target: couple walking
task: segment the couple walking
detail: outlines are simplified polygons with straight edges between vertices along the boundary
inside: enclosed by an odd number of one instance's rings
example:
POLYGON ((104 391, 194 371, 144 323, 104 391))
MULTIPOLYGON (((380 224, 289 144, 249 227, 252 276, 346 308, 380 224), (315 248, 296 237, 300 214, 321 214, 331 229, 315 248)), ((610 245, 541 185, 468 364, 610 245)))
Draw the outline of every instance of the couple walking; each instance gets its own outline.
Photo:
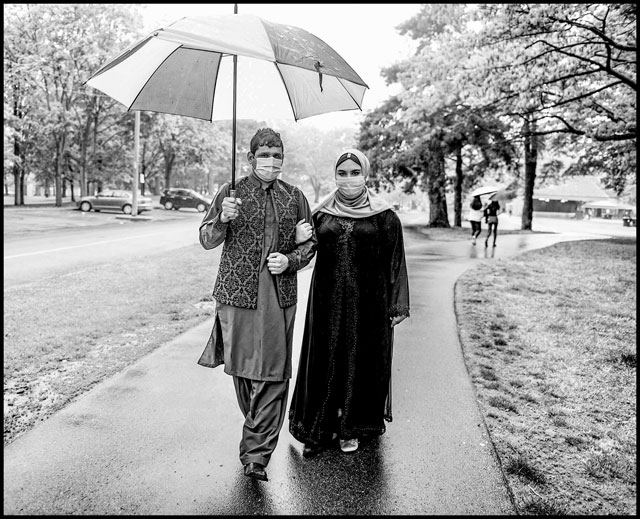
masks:
POLYGON ((471 233, 473 245, 476 245, 476 239, 481 235, 481 223, 483 216, 488 226, 488 233, 485 242, 485 247, 488 247, 488 242, 493 233, 493 247, 496 247, 498 220, 498 215, 500 211, 500 203, 496 200, 492 200, 485 206, 482 202, 479 195, 474 197, 470 205, 469 219, 472 229, 471 233))
POLYGON ((289 413, 289 432, 304 445, 303 453, 306 458, 336 444, 345 452, 357 451, 359 439, 385 433, 385 421, 391 421, 391 365, 394 326, 409 316, 409 295, 401 223, 389 206, 365 186, 370 164, 361 152, 351 149, 339 154, 334 166, 336 189, 311 212, 307 199, 298 188, 279 179, 285 155, 281 136, 270 128, 259 129, 251 140, 247 158, 253 171, 238 181, 234 197, 228 183, 221 187, 200 226, 200 244, 210 250, 224 243, 213 293, 216 300, 216 314, 212 332, 198 363, 208 368, 224 364, 224 372, 232 376, 240 409, 245 417, 239 449, 245 476, 267 481, 266 470, 285 418, 291 368, 293 333, 297 301, 297 271, 306 266, 317 255, 310 289, 298 372, 289 413))

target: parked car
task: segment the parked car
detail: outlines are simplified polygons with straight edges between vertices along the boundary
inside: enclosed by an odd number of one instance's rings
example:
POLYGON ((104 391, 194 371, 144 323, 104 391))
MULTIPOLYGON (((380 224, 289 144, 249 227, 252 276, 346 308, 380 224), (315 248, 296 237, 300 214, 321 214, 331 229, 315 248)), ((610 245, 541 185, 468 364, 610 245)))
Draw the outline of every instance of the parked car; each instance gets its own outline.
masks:
POLYGON ((623 226, 636 226, 636 217, 635 212, 629 211, 631 210, 626 210, 623 215, 622 219, 623 223, 623 226))
POLYGON ((167 210, 178 210, 182 208, 194 208, 201 212, 208 210, 212 202, 212 199, 206 197, 191 189, 179 188, 171 188, 169 189, 165 189, 160 199, 160 204, 167 210))
MULTIPOLYGON (((133 195, 131 192, 120 190, 106 190, 94 196, 86 196, 79 199, 76 206, 82 211, 87 212, 93 210, 97 212, 104 210, 121 211, 125 214, 132 214, 133 195)), ((153 209, 153 201, 150 197, 139 196, 137 200, 138 214, 144 211, 149 211, 153 209)))

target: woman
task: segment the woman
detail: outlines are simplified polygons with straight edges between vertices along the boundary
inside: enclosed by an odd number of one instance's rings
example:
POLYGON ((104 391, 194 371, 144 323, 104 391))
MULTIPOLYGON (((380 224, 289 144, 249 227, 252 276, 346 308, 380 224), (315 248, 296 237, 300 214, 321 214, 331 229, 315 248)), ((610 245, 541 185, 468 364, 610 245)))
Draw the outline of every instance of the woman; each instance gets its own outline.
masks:
POLYGON ((472 235, 473 245, 476 245, 476 239, 481 233, 481 222, 483 215, 483 210, 482 212, 483 205, 481 200, 479 196, 474 196, 473 200, 470 205, 469 221, 470 221, 472 230, 471 237, 472 235))
POLYGON ((291 435, 305 444, 303 456, 312 456, 338 438, 342 452, 352 452, 358 449, 358 438, 383 434, 386 429, 384 421, 392 421, 390 388, 393 338, 393 327, 409 316, 409 294, 401 222, 389 205, 368 189, 365 184, 370 170, 369 160, 358 150, 350 149, 338 155, 334 169, 337 188, 312 212, 318 245, 308 304, 298 372, 289 415, 291 435))
POLYGON ((488 247, 488 242, 493 230, 493 247, 496 247, 497 232, 498 224, 498 215, 500 211, 500 205, 498 201, 492 200, 484 210, 484 215, 486 218, 486 222, 488 226, 488 233, 485 242, 485 247, 488 247))

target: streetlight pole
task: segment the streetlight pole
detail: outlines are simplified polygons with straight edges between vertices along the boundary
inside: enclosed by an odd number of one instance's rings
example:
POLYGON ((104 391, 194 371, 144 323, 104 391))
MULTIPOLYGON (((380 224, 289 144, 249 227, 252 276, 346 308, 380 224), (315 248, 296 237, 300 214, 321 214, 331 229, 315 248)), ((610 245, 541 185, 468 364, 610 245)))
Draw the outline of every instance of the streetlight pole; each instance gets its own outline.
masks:
POLYGON ((134 164, 133 171, 132 216, 136 217, 138 213, 138 196, 139 173, 139 139, 140 117, 140 111, 135 110, 134 139, 134 157, 133 162, 134 164))

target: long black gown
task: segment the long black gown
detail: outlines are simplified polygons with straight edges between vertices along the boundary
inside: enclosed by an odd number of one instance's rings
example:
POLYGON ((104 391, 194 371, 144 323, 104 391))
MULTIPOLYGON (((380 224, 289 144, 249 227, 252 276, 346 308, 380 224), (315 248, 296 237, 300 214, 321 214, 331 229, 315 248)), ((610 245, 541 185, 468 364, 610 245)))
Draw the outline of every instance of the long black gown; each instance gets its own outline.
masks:
POLYGON ((314 215, 318 244, 306 315, 306 320, 297 376, 289 416, 291 434, 302 443, 326 443, 337 436, 344 439, 383 434, 386 429, 384 421, 392 421, 390 384, 393 346, 393 329, 390 325, 390 316, 409 315, 409 291, 401 223, 396 214, 390 209, 364 218, 344 218, 320 212, 314 215))

